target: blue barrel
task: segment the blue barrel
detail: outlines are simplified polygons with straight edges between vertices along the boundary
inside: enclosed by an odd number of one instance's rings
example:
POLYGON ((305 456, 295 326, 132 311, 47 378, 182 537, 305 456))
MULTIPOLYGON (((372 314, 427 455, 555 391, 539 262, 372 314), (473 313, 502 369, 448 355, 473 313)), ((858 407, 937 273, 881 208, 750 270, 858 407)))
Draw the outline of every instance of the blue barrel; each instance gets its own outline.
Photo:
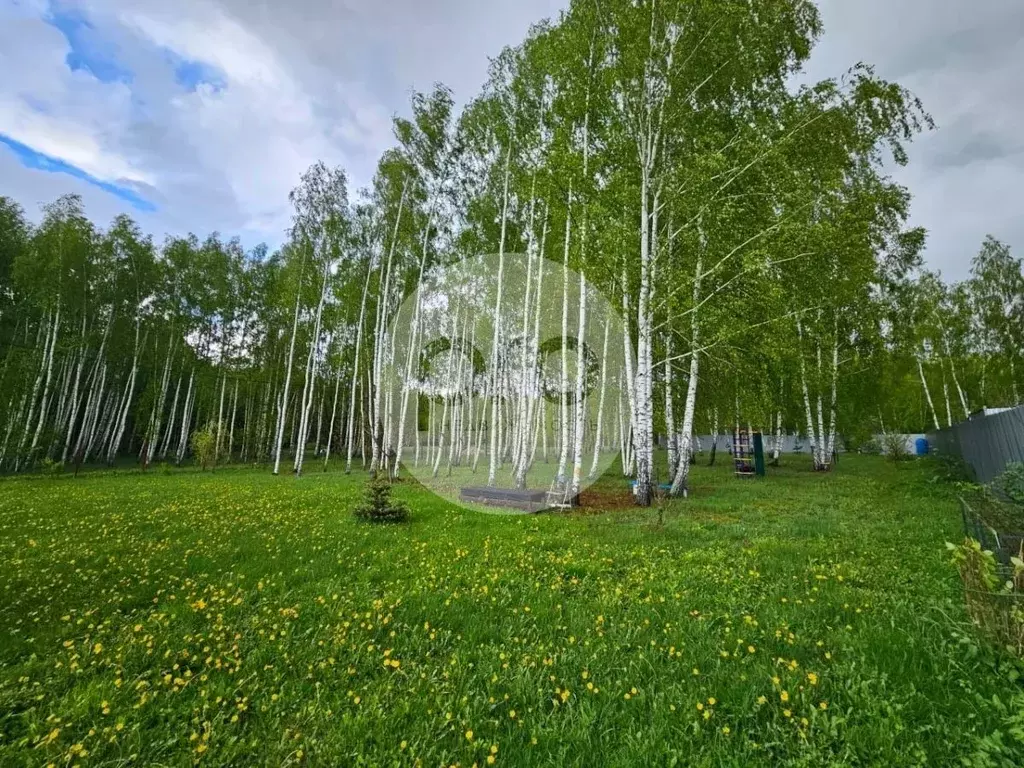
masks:
POLYGON ((927 439, 923 438, 917 438, 915 445, 916 449, 916 455, 920 456, 924 456, 928 454, 929 445, 927 439))

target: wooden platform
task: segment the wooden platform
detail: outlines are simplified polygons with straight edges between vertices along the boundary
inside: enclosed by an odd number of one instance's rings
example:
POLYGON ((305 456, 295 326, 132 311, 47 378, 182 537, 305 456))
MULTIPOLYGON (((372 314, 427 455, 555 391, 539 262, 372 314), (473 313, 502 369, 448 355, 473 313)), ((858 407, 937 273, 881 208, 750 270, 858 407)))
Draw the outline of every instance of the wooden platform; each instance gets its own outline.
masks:
POLYGON ((469 487, 460 489, 460 500, 485 505, 517 509, 528 512, 538 512, 550 508, 546 498, 547 492, 543 490, 519 490, 488 487, 469 487))

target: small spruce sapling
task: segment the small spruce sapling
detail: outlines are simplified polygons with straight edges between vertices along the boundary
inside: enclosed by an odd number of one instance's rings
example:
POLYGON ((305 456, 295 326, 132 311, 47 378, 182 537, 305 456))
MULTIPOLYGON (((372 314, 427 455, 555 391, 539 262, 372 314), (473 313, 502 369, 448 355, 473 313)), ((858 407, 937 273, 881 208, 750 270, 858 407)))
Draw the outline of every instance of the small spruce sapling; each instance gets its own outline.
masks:
POLYGON ((357 518, 372 522, 398 523, 407 521, 409 514, 409 510, 405 503, 391 499, 391 483, 386 472, 378 471, 372 473, 366 487, 365 500, 355 508, 354 513, 357 518))

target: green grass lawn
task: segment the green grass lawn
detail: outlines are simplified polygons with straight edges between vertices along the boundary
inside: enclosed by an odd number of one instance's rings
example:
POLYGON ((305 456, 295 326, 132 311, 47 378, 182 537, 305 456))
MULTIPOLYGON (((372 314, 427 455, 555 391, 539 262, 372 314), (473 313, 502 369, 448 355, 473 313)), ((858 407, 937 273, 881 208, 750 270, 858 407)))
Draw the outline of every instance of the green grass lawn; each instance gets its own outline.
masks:
MULTIPOLYGON (((396 491, 414 510, 410 524, 384 527, 354 522, 350 513, 366 476, 316 472, 300 479, 252 470, 98 473, 74 477, 0 480, 0 765, 454 765, 840 765, 1024 764, 1024 718, 1018 664, 979 645, 966 623, 959 582, 943 543, 962 539, 957 501, 926 462, 892 465, 874 457, 844 457, 832 475, 815 475, 798 456, 764 480, 736 480, 722 455, 716 468, 696 467, 693 498, 666 505, 662 525, 655 510, 566 515, 493 515, 459 509, 407 483, 396 491)), ((608 476, 607 487, 625 487, 621 477, 608 476)))

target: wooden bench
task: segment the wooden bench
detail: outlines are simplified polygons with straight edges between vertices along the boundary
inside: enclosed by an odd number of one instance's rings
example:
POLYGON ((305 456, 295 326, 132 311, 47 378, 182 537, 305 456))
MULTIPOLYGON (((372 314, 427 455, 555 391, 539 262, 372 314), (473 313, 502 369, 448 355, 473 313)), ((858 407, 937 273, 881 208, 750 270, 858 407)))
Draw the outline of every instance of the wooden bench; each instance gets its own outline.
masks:
POLYGON ((550 507, 546 500, 547 493, 542 490, 519 490, 488 487, 469 487, 460 489, 460 500, 484 505, 518 509, 528 512, 538 512, 550 507))

